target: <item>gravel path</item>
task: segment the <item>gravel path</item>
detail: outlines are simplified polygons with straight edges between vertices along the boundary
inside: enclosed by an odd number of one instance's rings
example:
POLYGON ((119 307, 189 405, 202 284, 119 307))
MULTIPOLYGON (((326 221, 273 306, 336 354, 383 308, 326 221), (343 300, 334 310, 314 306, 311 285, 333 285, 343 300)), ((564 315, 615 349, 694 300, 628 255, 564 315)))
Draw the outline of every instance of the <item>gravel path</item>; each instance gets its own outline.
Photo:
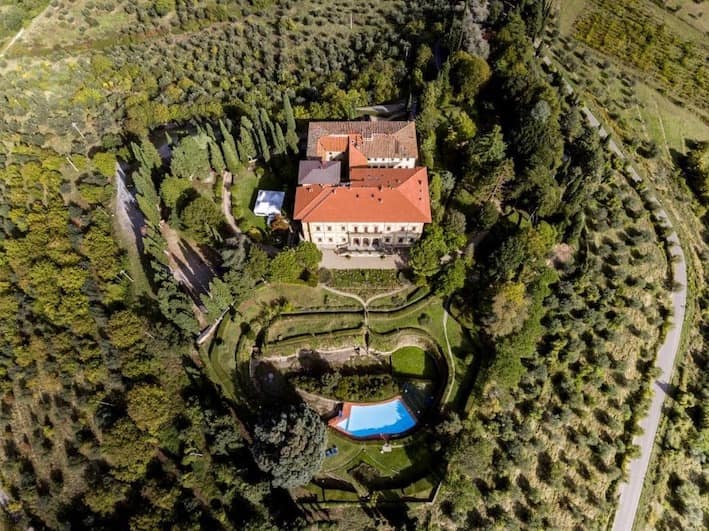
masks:
POLYGON ((116 173, 115 177, 116 195, 114 209, 117 226, 126 244, 136 249, 140 256, 143 251, 143 243, 140 231, 145 223, 143 215, 138 207, 133 194, 128 188, 125 181, 126 177, 124 168, 120 163, 116 163, 116 173))
POLYGON ((232 212, 231 189, 233 181, 233 176, 229 171, 224 171, 222 175, 222 211, 228 225, 234 234, 238 236, 241 232, 233 216, 232 212))

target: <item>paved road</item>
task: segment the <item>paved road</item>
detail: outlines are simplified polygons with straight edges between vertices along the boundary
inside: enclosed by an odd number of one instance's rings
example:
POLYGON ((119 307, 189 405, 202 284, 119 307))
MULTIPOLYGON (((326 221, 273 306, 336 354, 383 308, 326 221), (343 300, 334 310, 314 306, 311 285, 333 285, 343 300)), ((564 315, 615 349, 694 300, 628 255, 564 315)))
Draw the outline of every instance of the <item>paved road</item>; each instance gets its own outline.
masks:
MULTIPOLYGON (((673 313, 672 323, 664 341, 659 350, 654 364, 659 370, 659 375, 652 384, 652 397, 649 409, 645 417, 640 420, 641 434, 634 437, 633 443, 640 448, 640 455, 631 461, 628 470, 628 479, 619 485, 619 500, 612 528, 613 531, 630 531, 633 527, 659 424, 662 417, 663 404, 668 394, 675 360, 680 348, 682 330, 685 314, 687 294, 687 274, 685 258, 677 233, 673 230, 667 239, 671 260, 673 282, 680 288, 672 292, 671 298, 673 313)), ((593 114, 585 106, 582 110, 592 127, 600 127, 599 134, 603 139, 608 135, 593 114)), ((612 138, 608 146, 611 151, 623 160, 627 161, 626 157, 612 138)), ((663 225, 672 227, 665 210, 661 208, 656 212, 663 225)), ((633 181, 641 183, 642 179, 632 166, 628 165, 628 173, 633 181)), ((649 199, 660 205, 654 196, 649 199)))
MULTIPOLYGON (((673 230, 667 238, 674 282, 680 288, 672 293, 671 299, 673 312, 672 324, 663 343, 660 347, 654 364, 659 370, 659 375, 652 384, 652 398, 647 414, 638 422, 643 433, 634 437, 633 443, 640 448, 640 455, 631 461, 628 470, 628 479, 619 485, 619 500, 613 524, 612 531, 632 531, 659 424, 662 417, 662 407, 669 390, 674 364, 680 348, 682 330, 684 322, 687 296, 687 274, 685 258, 677 233, 673 230)), ((599 135, 604 139, 608 134, 588 108, 583 107, 582 111, 591 127, 599 128, 599 135)), ((627 157, 612 138, 608 144, 609 150, 627 163, 627 157)), ((660 208, 657 213, 663 224, 671 228, 672 225, 664 209, 660 208)), ((627 170, 632 180, 636 182, 643 180, 632 165, 628 164, 627 170)), ((553 68, 552 61, 545 55, 541 62, 553 68)), ((564 80, 565 90, 569 93, 573 92, 571 85, 564 80)), ((654 196, 649 199, 660 205, 654 196)))

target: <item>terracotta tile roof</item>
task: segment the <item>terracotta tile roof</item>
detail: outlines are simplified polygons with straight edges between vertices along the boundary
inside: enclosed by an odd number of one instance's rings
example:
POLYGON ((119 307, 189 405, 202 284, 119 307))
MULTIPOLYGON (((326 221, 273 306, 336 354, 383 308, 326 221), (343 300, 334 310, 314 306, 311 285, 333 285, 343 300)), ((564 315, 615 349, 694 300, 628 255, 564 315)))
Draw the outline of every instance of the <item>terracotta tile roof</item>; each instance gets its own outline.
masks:
POLYGON ((368 160, 366 156, 355 146, 355 141, 351 140, 348 152, 348 164, 349 168, 366 167, 368 164, 368 160))
POLYGON ((307 184, 339 184, 341 177, 341 161, 326 161, 326 162, 311 160, 303 160, 299 162, 298 185, 307 184))
POLYGON ((414 121, 337 121, 335 122, 311 122, 309 126, 307 152, 308 158, 321 158, 325 151, 345 151, 347 144, 342 145, 348 137, 355 139, 355 145, 367 158, 418 158, 418 152, 414 121))
POLYGON ((352 168, 351 173, 351 182, 340 186, 328 185, 311 185, 299 186, 296 191, 294 218, 306 222, 397 222, 430 223, 431 219, 427 171, 425 167, 391 169, 387 168, 352 168))

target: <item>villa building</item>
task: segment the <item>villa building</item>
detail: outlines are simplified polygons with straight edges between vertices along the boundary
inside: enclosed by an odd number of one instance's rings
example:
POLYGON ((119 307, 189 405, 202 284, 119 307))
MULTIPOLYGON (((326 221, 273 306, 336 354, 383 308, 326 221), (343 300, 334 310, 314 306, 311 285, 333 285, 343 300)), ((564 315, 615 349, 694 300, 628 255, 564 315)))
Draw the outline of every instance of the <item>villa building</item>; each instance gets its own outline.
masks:
POLYGON ((303 238, 324 249, 361 250, 383 250, 410 246, 420 238, 425 223, 432 221, 426 167, 416 166, 418 154, 414 122, 363 122, 312 122, 309 127, 307 154, 308 159, 300 162, 295 202, 294 219, 301 221, 303 238))

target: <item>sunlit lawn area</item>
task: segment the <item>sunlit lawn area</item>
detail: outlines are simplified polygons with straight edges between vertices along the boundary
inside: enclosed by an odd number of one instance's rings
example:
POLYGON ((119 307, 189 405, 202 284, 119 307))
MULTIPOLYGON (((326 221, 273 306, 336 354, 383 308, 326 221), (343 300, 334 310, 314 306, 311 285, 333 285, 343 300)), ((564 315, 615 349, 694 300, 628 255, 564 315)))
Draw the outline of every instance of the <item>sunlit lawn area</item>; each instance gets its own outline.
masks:
POLYGON ((437 373, 435 363, 431 356, 425 352, 422 348, 414 346, 410 346, 401 348, 394 352, 391 358, 392 368, 392 372, 397 375, 403 375, 431 379, 435 378, 437 373))
POLYGON ((375 467, 383 476, 392 477, 415 465, 419 468, 425 468, 429 464, 431 457, 429 452, 422 440, 415 436, 404 438, 402 443, 392 442, 392 452, 381 453, 383 441, 353 441, 329 428, 328 433, 328 447, 337 446, 339 452, 334 456, 326 458, 321 471, 324 474, 343 472, 350 469, 360 462, 365 462, 375 467))

